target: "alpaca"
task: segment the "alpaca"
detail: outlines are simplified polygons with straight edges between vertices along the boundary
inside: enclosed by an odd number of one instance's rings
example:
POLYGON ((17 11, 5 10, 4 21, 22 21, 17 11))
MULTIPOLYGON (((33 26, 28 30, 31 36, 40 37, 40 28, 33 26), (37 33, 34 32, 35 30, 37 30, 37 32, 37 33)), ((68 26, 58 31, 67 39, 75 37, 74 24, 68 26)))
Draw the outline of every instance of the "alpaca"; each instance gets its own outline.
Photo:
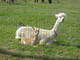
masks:
MULTIPOLYGON (((17 39, 21 39, 21 35, 24 34, 21 32, 24 32, 25 35, 29 37, 30 36, 35 36, 35 35, 34 31, 37 31, 38 29, 38 34, 36 34, 37 39, 36 39, 32 42, 35 42, 32 44, 36 44, 34 43, 39 44, 46 44, 44 43, 49 44, 53 41, 53 39, 58 35, 58 31, 60 26, 64 19, 64 17, 67 15, 64 13, 58 13, 60 14, 55 14, 56 18, 57 18, 56 22, 51 30, 48 30, 34 27, 34 28, 33 30, 33 27, 29 26, 24 26, 19 28, 16 32, 16 37, 17 39), (26 34, 26 32, 27 32, 27 33, 26 34)), ((29 40, 29 39, 28 38, 28 40, 29 40)))
POLYGON ((67 15, 64 13, 57 13, 59 14, 55 14, 55 15, 57 19, 52 29, 50 30, 41 29, 39 30, 38 39, 40 39, 39 45, 40 44, 44 44, 45 43, 49 44, 52 43, 53 39, 58 35, 59 28, 64 19, 64 17, 67 15))
POLYGON ((38 29, 35 29, 34 27, 22 27, 20 28, 16 31, 16 37, 15 37, 16 39, 20 39, 21 40, 21 44, 27 44, 27 45, 36 45, 36 43, 34 43, 35 41, 37 42, 39 40, 37 38, 39 31, 38 29), (37 41, 36 41, 37 40, 37 41))

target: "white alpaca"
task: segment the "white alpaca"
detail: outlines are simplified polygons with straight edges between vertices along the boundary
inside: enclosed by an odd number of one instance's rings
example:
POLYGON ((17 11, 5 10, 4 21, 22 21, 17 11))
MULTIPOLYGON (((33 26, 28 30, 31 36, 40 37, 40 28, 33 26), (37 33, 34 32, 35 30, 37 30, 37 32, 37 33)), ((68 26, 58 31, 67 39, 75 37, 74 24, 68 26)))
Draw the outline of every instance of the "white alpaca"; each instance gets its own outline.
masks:
POLYGON ((40 29, 39 35, 38 39, 39 37, 40 41, 39 44, 41 44, 48 43, 48 44, 52 43, 53 39, 57 36, 58 32, 60 26, 63 21, 63 20, 66 15, 65 13, 58 13, 60 14, 55 14, 55 15, 57 19, 52 29, 50 30, 48 30, 40 29))
POLYGON ((37 44, 33 42, 35 42, 36 39, 37 41, 36 42, 38 41, 37 38, 38 32, 39 34, 39 29, 36 28, 36 29, 33 27, 31 27, 27 26, 29 27, 22 26, 24 27, 20 27, 16 32, 16 37, 14 38, 19 39, 20 39, 22 44, 34 45, 37 44))
POLYGON ((51 43, 56 36, 57 36, 60 25, 63 21, 63 20, 66 15, 65 13, 58 13, 60 14, 55 14, 56 18, 57 18, 56 22, 51 30, 48 30, 34 27, 34 30, 33 27, 26 27, 28 26, 20 27, 16 32, 16 38, 21 39, 21 35, 24 34, 21 32, 24 32, 26 36, 30 37, 28 36, 34 36, 36 34, 32 32, 35 32, 33 31, 39 30, 38 37, 37 35, 38 40, 37 40, 33 40, 36 41, 33 43, 37 43, 35 42, 37 41, 38 41, 37 45, 38 44, 51 43), (28 34, 26 32, 27 30, 28 34))

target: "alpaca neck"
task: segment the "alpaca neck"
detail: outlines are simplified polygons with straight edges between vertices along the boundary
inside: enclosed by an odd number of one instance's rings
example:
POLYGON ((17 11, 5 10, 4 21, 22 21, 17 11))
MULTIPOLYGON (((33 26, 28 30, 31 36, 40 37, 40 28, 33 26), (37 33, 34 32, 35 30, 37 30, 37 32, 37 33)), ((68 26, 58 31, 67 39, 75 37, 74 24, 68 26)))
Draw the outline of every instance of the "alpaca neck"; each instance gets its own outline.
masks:
POLYGON ((53 33, 54 31, 57 32, 58 32, 59 28, 61 24, 62 23, 58 21, 65 19, 64 18, 64 17, 60 18, 57 18, 57 20, 54 25, 52 29, 53 33))

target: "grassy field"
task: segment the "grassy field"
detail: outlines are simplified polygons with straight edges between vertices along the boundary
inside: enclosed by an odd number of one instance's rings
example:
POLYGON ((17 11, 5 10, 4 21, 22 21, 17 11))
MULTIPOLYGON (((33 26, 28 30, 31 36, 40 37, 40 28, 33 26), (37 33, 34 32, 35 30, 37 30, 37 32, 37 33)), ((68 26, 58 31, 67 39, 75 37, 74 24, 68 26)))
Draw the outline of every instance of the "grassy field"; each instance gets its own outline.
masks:
POLYGON ((31 0, 24 2, 25 0, 24 1, 18 0, 15 2, 17 3, 12 4, 4 3, 5 2, 0 2, 0 60, 66 60, 70 59, 75 60, 80 60, 80 0, 59 0, 59 2, 57 2, 53 0, 53 2, 54 3, 50 4, 46 1, 45 3, 41 3, 39 0, 39 3, 35 3, 31 0), (60 12, 64 12, 68 15, 67 16, 64 21, 65 22, 61 25, 60 29, 60 33, 57 37, 57 39, 56 37, 57 42, 51 45, 39 45, 38 47, 34 47, 25 45, 21 45, 19 41, 15 39, 15 31, 20 27, 17 24, 20 22, 24 23, 25 25, 34 26, 41 28, 47 29, 51 29, 56 20, 55 16, 54 15, 55 13, 59 13, 60 12))

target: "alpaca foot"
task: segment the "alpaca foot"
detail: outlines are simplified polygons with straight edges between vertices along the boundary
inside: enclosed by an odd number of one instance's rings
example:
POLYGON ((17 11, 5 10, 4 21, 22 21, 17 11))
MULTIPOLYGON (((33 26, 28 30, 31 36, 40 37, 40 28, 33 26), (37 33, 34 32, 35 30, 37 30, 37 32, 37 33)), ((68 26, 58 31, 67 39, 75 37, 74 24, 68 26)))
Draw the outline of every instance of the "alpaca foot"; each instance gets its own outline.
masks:
POLYGON ((58 42, 56 41, 58 40, 52 40, 54 41, 50 41, 45 44, 48 45, 58 42))
POLYGON ((41 45, 46 43, 46 40, 42 40, 38 43, 41 45))

